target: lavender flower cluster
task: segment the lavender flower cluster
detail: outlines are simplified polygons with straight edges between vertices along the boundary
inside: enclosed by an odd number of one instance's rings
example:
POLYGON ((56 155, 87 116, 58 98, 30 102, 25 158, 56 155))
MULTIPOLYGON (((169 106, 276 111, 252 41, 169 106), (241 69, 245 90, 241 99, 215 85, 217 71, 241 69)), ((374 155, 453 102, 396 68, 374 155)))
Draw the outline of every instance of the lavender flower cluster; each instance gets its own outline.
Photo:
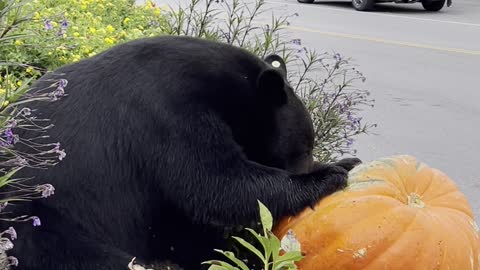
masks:
POLYGON ((289 65, 294 67, 289 79, 297 93, 304 101, 312 115, 316 135, 315 150, 314 154, 317 159, 327 162, 332 161, 345 154, 355 154, 356 150, 352 147, 357 135, 364 133, 375 125, 364 123, 363 118, 359 115, 363 107, 373 107, 375 101, 370 98, 370 91, 358 88, 358 84, 365 82, 366 78, 356 68, 349 59, 338 53, 327 53, 319 54, 304 47, 300 39, 292 39, 289 48, 291 59, 289 65))
MULTIPOLYGON (((51 184, 29 184, 27 179, 14 179, 16 173, 23 168, 43 169, 53 166, 66 157, 65 151, 61 148, 60 143, 44 143, 49 140, 46 131, 52 126, 47 124, 49 119, 40 119, 35 116, 34 111, 27 106, 32 101, 56 101, 65 95, 65 88, 68 82, 64 79, 51 81, 50 86, 44 89, 31 89, 25 93, 17 100, 8 100, 7 96, 1 98, 9 102, 0 112, 3 118, 0 127, 0 187, 2 196, 0 200, 0 220, 8 222, 32 222, 32 226, 41 226, 41 219, 36 216, 16 216, 6 210, 11 202, 26 201, 46 198, 54 195, 55 189, 51 184), (28 130, 33 137, 21 136, 23 130, 28 130)), ((13 240, 17 239, 17 234, 13 226, 0 233, 0 254, 14 248, 13 240)), ((7 259, 7 265, 18 266, 17 258, 10 256, 7 259)))

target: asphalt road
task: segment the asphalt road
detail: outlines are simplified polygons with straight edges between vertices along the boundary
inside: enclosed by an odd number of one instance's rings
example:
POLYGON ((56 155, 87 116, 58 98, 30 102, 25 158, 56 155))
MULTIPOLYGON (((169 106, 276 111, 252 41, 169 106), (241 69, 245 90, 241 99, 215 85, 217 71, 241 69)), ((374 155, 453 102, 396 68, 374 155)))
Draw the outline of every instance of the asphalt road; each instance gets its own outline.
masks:
MULTIPOLYGON (((347 57, 351 57, 367 77, 364 87, 370 90, 376 101, 374 108, 366 110, 363 115, 368 122, 378 124, 374 134, 361 136, 354 145, 361 159, 366 161, 397 154, 410 154, 429 165, 447 173, 467 196, 478 220, 480 216, 480 26, 480 0, 453 0, 453 6, 434 13, 424 11, 421 4, 379 4, 375 12, 357 12, 351 6, 350 1, 319 1, 312 4, 300 4, 293 0, 265 0, 276 14, 299 14, 291 23, 289 31, 292 38, 300 38, 305 45, 318 51, 335 51, 347 57)), ((157 4, 173 4, 176 0, 157 0, 157 4)), ((180 0, 183 4, 188 0, 180 0)))
POLYGON ((296 12, 300 15, 293 21, 290 30, 293 35, 302 39, 304 44, 320 51, 335 51, 352 58, 368 79, 364 86, 370 90, 376 101, 374 108, 364 111, 366 121, 379 124, 372 134, 359 137, 354 147, 358 148, 358 157, 365 161, 396 154, 409 154, 449 175, 467 196, 478 220, 480 216, 480 35, 480 0, 454 0, 454 5, 437 13, 425 12, 420 4, 379 4, 375 12, 358 12, 353 9, 349 1, 337 2, 318 1, 313 4, 300 4, 293 0, 267 0, 276 12, 296 12))

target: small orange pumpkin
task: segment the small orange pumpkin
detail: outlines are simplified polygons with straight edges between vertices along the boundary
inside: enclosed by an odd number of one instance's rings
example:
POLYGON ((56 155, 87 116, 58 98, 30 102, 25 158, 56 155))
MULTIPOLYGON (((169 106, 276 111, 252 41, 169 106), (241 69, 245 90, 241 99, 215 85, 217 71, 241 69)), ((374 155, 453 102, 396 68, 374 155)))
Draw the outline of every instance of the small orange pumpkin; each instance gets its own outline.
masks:
POLYGON ((430 168, 410 156, 394 156, 358 166, 350 172, 348 187, 323 199, 316 205, 315 210, 308 208, 295 217, 284 218, 274 229, 274 233, 281 239, 291 228, 299 241, 306 257, 297 264, 299 270, 372 270, 376 269, 401 270, 421 270, 441 269, 461 270, 480 270, 480 245, 479 230, 470 206, 466 198, 445 174, 435 169, 430 168))

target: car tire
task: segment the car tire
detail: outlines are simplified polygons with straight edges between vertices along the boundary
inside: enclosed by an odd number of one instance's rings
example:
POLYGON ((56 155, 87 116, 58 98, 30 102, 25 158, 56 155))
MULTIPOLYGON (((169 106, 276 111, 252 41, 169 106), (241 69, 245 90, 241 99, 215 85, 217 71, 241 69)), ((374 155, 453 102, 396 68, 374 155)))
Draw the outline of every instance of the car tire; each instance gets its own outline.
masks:
POLYGON ((355 9, 361 11, 367 11, 372 10, 375 4, 375 0, 352 0, 352 4, 355 9))
POLYGON ((309 3, 310 4, 314 2, 314 0, 296 0, 300 3, 309 3))
POLYGON ((425 10, 430 11, 439 11, 444 7, 446 0, 422 0, 422 4, 425 10))

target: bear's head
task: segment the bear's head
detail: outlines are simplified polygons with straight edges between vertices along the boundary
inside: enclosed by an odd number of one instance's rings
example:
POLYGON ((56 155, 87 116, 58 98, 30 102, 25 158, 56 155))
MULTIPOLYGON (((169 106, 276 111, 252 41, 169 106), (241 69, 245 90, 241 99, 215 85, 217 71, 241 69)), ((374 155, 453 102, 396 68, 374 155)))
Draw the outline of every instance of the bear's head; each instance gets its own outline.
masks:
POLYGON ((259 96, 258 99, 262 105, 262 111, 250 121, 256 124, 256 135, 258 139, 255 144, 245 148, 249 159, 264 165, 286 170, 296 174, 307 173, 311 171, 313 167, 314 128, 310 114, 303 103, 294 91, 286 79, 287 75, 286 65, 283 59, 277 55, 271 55, 264 58, 265 66, 258 76, 256 90, 259 96))

